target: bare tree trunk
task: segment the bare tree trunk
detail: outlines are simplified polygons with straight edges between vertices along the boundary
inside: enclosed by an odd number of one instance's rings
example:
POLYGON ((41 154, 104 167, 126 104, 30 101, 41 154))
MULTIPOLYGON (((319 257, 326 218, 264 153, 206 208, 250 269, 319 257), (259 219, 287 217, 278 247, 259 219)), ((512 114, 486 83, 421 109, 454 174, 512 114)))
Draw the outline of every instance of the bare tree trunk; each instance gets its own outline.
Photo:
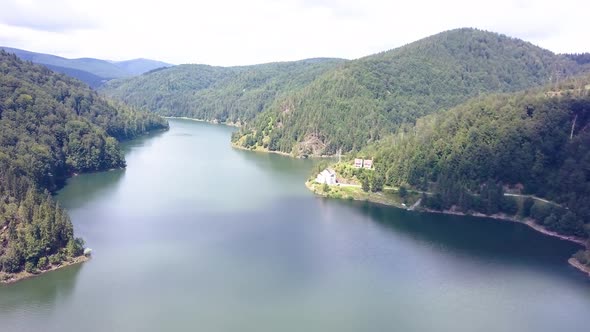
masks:
POLYGON ((573 138, 574 131, 576 122, 577 120, 577 115, 578 117, 577 113, 574 118, 570 134, 570 140, 574 139, 573 138))

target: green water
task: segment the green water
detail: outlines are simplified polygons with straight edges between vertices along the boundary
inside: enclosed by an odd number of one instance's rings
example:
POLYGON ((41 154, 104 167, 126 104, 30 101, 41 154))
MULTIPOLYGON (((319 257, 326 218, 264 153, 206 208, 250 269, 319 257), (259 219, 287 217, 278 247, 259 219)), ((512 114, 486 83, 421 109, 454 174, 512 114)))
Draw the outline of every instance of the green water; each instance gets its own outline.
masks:
POLYGON ((567 264, 566 260, 578 247, 537 233, 520 224, 474 218, 420 214, 359 202, 328 200, 314 197, 303 185, 313 162, 231 149, 229 139, 232 128, 172 119, 171 130, 126 144, 127 169, 79 176, 70 180, 57 198, 70 212, 77 234, 84 237, 95 256, 90 262, 0 288, 0 331, 420 331, 587 331, 590 327, 590 280, 567 264))

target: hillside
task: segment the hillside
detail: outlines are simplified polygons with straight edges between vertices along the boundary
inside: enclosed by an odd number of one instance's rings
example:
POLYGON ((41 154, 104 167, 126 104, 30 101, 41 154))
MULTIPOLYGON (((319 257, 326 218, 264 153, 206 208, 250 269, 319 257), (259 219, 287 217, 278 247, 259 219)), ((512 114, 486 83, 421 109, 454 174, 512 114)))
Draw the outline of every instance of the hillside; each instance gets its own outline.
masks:
POLYGON ((434 114, 418 120, 417 124, 364 149, 361 154, 375 158, 376 170, 374 177, 384 179, 385 185, 406 186, 434 193, 429 197, 424 197, 424 204, 430 208, 490 214, 501 212, 533 218, 550 230, 563 234, 587 237, 590 232, 590 125, 590 75, 542 89, 512 94, 493 95, 472 100, 442 114, 434 114), (545 198, 560 205, 549 205, 530 200, 518 206, 502 198, 505 191, 545 198))
POLYGON ((69 59, 49 54, 39 53, 13 48, 0 46, 0 48, 10 53, 14 53, 21 59, 35 63, 44 65, 53 70, 76 78, 95 88, 107 81, 111 79, 134 76, 158 68, 172 65, 161 62, 147 59, 136 59, 132 60, 115 62, 91 58, 87 58, 69 59))
POLYGON ((489 32, 472 29, 459 29, 441 33, 393 50, 348 62, 322 75, 309 84, 299 89, 292 90, 278 98, 249 126, 234 137, 234 142, 249 148, 256 147, 296 154, 335 154, 340 148, 343 152, 359 150, 368 143, 377 141, 405 123, 412 123, 419 117, 455 106, 473 97, 493 92, 511 92, 556 81, 580 72, 582 67, 566 56, 559 56, 524 41, 489 32))
POLYGON ((55 73, 44 67, 25 62, 13 55, 0 50, 0 277, 25 269, 29 272, 41 271, 60 264, 80 254, 84 242, 74 238, 72 225, 65 211, 55 203, 48 191, 58 188, 68 176, 76 173, 104 170, 126 166, 117 139, 133 138, 148 131, 167 128, 167 123, 156 115, 140 113, 105 99, 81 82, 63 75, 55 73))
POLYGON ((101 88, 102 93, 130 104, 166 116, 182 116, 214 121, 240 123, 251 121, 256 115, 266 108, 277 98, 285 93, 302 87, 308 84, 321 74, 340 65, 345 60, 335 59, 310 59, 294 62, 285 62, 239 67, 215 67, 204 65, 181 65, 170 68, 153 71, 137 77, 112 81, 101 88))

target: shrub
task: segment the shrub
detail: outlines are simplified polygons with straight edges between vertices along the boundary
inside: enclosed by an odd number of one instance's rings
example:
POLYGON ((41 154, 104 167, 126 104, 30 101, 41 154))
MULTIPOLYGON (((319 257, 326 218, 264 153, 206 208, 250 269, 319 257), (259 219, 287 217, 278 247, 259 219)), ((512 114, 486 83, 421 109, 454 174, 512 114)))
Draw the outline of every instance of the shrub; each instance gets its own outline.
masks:
POLYGON ((406 198, 408 194, 408 192, 405 186, 403 186, 403 185, 399 187, 399 192, 398 192, 400 197, 402 198, 406 198))
POLYGON ((59 254, 55 254, 50 256, 49 257, 49 262, 53 265, 57 265, 61 264, 62 260, 61 255, 59 254))
POLYGON ((35 263, 31 261, 27 261, 25 264, 25 271, 29 273, 35 273, 36 271, 36 265, 35 263))
POLYGON ((580 250, 573 256, 577 261, 584 265, 590 265, 590 252, 586 251, 580 250))
POLYGON ((531 214, 531 209, 535 202, 534 201, 531 197, 527 197, 523 202, 521 210, 520 209, 519 214, 523 217, 529 217, 531 214))
POLYGON ((539 222, 543 223, 546 218, 551 214, 551 210, 547 205, 547 204, 537 201, 535 201, 530 210, 530 215, 531 217, 539 222))
POLYGON ((557 227, 558 219, 555 214, 550 214, 550 215, 543 219, 543 224, 550 229, 554 230, 557 227))
POLYGON ((47 268, 49 261, 47 257, 41 257, 37 263, 37 268, 40 270, 45 270, 47 268))
POLYGON ((15 273, 20 271, 22 266, 22 261, 20 256, 18 252, 12 248, 9 248, 5 254, 4 257, 0 257, 0 266, 2 270, 8 273, 15 273))
POLYGON ((516 201, 513 197, 508 197, 504 196, 502 199, 501 204, 501 211, 509 215, 515 215, 518 211, 518 205, 516 201))

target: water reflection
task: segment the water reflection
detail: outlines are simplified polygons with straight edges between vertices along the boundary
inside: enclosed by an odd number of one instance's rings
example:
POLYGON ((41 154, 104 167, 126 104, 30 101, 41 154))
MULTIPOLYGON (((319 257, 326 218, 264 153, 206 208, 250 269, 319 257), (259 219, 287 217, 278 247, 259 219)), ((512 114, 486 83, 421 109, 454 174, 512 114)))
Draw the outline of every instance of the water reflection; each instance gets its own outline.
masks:
POLYGON ((118 169, 106 172, 87 174, 77 177, 69 179, 67 183, 70 184, 75 183, 75 186, 71 186, 71 189, 61 191, 59 195, 59 200, 66 209, 73 209, 78 208, 91 201, 100 197, 110 190, 113 190, 124 176, 126 171, 125 169, 118 169))
POLYGON ((555 265, 571 270, 567 263, 567 259, 580 247, 576 244, 548 237, 531 229, 526 225, 491 219, 466 216, 458 216, 413 212, 366 202, 358 202, 330 201, 338 207, 355 207, 359 212, 384 229, 400 234, 430 246, 434 246, 436 250, 454 255, 460 255, 475 260, 502 265, 513 264, 543 269, 543 272, 555 272, 555 265))
POLYGON ((29 310, 33 307, 48 309, 53 308, 67 300, 75 290, 78 276, 80 272, 84 267, 84 263, 67 267, 13 284, 0 286, 1 294, 0 308, 4 312, 18 312, 22 310, 29 310))

